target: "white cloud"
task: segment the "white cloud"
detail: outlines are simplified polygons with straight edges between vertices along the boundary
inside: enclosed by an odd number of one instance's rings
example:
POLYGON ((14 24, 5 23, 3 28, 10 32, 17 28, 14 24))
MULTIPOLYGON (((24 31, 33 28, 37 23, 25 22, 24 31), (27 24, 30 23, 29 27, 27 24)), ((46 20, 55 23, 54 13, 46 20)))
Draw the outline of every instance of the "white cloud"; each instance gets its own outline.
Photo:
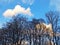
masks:
POLYGON ((50 6, 54 8, 58 11, 60 12, 60 0, 50 0, 50 6))
POLYGON ((7 9, 3 14, 4 17, 10 17, 15 16, 19 14, 27 15, 32 16, 32 14, 30 10, 30 8, 24 9, 26 8, 21 7, 20 5, 16 5, 14 9, 7 9))
POLYGON ((32 5, 34 2, 34 0, 20 0, 25 4, 32 5))

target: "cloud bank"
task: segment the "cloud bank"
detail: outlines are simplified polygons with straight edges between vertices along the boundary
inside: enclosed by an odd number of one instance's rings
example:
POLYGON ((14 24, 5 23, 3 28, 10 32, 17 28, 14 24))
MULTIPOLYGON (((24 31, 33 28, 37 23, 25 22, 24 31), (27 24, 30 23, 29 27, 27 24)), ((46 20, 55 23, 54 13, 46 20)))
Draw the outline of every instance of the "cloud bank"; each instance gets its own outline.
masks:
POLYGON ((25 4, 32 5, 34 2, 34 0, 20 0, 23 1, 21 2, 25 4))
POLYGON ((50 6, 53 6, 56 10, 60 12, 60 0, 50 0, 50 6))
POLYGON ((26 9, 20 6, 21 5, 16 5, 14 9, 7 9, 3 14, 4 17, 12 17, 17 15, 20 14, 31 16, 32 16, 32 14, 29 7, 26 9))

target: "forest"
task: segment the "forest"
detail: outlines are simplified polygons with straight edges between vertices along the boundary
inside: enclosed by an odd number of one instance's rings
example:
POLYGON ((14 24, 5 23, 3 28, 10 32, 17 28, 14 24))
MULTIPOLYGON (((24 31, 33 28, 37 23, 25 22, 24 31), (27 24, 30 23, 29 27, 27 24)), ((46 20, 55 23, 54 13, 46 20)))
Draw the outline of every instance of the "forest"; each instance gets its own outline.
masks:
POLYGON ((60 16, 59 12, 55 11, 50 11, 45 14, 46 21, 43 19, 42 18, 38 19, 34 18, 30 21, 29 19, 28 21, 28 18, 24 16, 21 16, 20 14, 16 16, 12 17, 12 19, 8 22, 6 22, 5 25, 4 23, 2 28, 0 28, 0 45, 60 45, 60 16))

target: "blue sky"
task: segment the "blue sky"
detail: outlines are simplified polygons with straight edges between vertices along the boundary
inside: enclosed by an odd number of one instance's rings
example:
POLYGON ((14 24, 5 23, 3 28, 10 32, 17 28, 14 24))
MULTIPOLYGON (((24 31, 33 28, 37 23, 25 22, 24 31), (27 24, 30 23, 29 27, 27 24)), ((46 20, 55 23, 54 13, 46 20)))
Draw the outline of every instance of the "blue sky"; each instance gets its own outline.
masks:
POLYGON ((41 18, 45 19, 45 15, 48 11, 53 10, 55 10, 60 11, 60 0, 0 0, 0 27, 2 27, 2 24, 10 20, 11 18, 11 17, 15 16, 19 14, 22 14, 24 17, 24 13, 26 17, 27 16, 29 19, 34 18, 41 18), (18 9, 17 10, 17 8, 18 8, 18 9), (9 12, 9 13, 8 14, 8 12, 9 12))

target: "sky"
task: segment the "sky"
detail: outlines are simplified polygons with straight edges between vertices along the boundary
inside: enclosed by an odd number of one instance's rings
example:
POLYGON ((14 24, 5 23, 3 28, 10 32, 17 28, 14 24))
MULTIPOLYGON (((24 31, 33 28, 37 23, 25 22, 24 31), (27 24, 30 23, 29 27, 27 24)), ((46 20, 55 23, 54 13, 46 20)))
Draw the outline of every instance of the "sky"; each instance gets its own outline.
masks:
POLYGON ((60 11, 60 0, 0 0, 0 26, 1 28, 3 24, 10 20, 13 16, 17 16, 18 14, 22 14, 23 16, 27 16, 27 18, 31 19, 34 18, 38 18, 36 19, 41 18, 46 19, 45 16, 46 13, 51 10, 53 11, 57 10, 55 11, 60 11))

